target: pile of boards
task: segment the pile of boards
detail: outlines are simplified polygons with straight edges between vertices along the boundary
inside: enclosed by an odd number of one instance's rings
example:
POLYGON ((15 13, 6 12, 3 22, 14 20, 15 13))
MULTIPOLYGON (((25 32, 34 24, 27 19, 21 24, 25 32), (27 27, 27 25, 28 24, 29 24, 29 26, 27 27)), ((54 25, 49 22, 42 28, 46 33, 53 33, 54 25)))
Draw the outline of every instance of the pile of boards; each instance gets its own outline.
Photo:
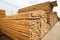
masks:
POLYGON ((57 5, 56 1, 52 2, 48 2, 36 5, 34 5, 30 7, 24 8, 19 11, 22 11, 17 13, 19 14, 12 16, 5 16, 1 17, 0 22, 0 30, 11 38, 15 40, 41 40, 50 29, 55 25, 58 20, 58 17, 56 12, 53 12, 53 7, 56 6, 57 6, 57 5))

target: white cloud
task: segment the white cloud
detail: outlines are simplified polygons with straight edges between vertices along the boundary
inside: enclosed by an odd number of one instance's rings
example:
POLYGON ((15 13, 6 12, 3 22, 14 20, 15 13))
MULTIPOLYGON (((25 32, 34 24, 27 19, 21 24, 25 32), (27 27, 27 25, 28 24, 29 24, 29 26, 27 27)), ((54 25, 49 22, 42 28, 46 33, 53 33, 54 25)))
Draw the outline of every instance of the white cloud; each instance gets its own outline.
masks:
POLYGON ((58 2, 58 6, 56 10, 58 13, 59 18, 60 16, 60 0, 56 0, 58 1, 57 4, 58 2))
POLYGON ((17 7, 21 8, 27 6, 29 6, 29 0, 10 0, 12 1, 8 0, 2 0, 5 1, 17 7))

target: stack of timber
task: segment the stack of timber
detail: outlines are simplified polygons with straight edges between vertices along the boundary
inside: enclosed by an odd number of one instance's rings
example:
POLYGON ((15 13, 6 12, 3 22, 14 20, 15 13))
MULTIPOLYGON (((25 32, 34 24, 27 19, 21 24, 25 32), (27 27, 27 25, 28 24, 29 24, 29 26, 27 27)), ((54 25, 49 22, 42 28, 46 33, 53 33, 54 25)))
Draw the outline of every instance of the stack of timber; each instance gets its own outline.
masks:
MULTIPOLYGON (((5 10, 0 10, 0 21, 2 20, 2 18, 5 16, 5 13, 6 13, 5 10)), ((0 27, 1 27, 1 24, 0 27)), ((0 22, 1 23, 1 22, 0 22)))
POLYGON ((53 7, 58 5, 57 4, 56 1, 53 2, 46 2, 46 3, 44 3, 34 6, 33 7, 31 6, 31 8, 30 7, 22 9, 21 13, 19 12, 18 15, 15 15, 15 16, 6 16, 2 18, 1 22, 0 22, 1 27, 0 26, 2 32, 9 36, 11 38, 15 40, 41 40, 47 32, 55 25, 55 23, 58 21, 58 18, 56 12, 53 12, 53 7), (41 8, 40 7, 41 7, 41 8), (29 9, 30 8, 30 9, 29 9), (3 24, 3 25, 2 24, 3 24))
POLYGON ((5 15, 5 10, 0 10, 0 15, 5 15))
POLYGON ((43 10, 50 10, 54 7, 57 6, 57 2, 55 1, 51 2, 47 2, 34 5, 33 5, 29 7, 23 8, 18 10, 18 13, 24 13, 22 12, 32 11, 43 10))
POLYGON ((0 17, 4 17, 6 12, 4 11, 6 10, 0 10, 0 17))

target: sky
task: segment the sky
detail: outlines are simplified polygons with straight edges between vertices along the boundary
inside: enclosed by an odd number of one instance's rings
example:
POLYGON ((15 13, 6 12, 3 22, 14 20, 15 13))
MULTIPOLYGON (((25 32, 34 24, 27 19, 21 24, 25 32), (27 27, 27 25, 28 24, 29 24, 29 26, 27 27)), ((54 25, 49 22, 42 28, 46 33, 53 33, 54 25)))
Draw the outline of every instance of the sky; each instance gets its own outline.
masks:
MULTIPOLYGON (((56 1, 54 0, 0 0, 0 9, 6 10, 6 14, 7 16, 16 15, 18 11, 18 9, 19 9, 33 5, 45 2, 50 1, 56 1)), ((54 8, 54 11, 57 11, 59 18, 60 16, 60 11, 59 13, 60 9, 59 10, 60 6, 60 1, 58 0, 57 0, 58 6, 54 8)))

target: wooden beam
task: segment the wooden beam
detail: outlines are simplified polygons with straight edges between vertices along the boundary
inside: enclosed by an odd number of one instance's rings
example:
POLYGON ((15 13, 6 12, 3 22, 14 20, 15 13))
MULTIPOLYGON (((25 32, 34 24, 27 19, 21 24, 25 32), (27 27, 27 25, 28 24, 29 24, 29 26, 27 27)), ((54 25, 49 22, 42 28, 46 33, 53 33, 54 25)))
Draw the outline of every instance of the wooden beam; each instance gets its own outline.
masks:
POLYGON ((51 1, 51 5, 54 7, 57 6, 57 1, 53 1, 52 3, 51 1))

